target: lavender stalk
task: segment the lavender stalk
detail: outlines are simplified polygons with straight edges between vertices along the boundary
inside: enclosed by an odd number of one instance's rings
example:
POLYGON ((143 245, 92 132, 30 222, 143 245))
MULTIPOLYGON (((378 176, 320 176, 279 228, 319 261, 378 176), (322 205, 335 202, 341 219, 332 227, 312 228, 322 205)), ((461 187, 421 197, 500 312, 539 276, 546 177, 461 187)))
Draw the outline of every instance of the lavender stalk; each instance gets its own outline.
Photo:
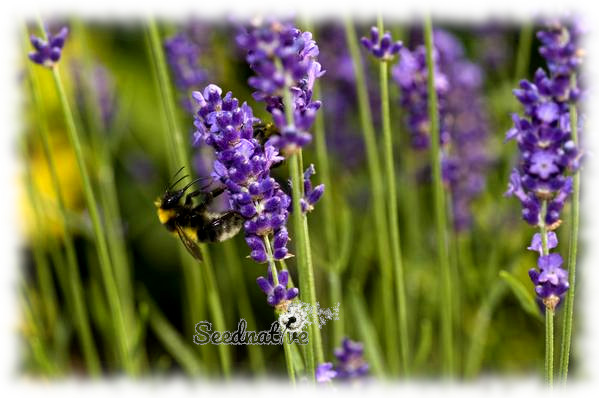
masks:
POLYGON ((430 152, 433 175, 433 186, 434 192, 436 236, 441 278, 442 297, 443 303, 440 307, 442 324, 443 359, 444 373, 450 376, 454 373, 453 326, 453 302, 448 248, 447 225, 447 219, 443 183, 441 173, 441 160, 437 98, 435 87, 435 70, 433 59, 433 32, 431 18, 427 15, 424 25, 428 80, 428 107, 430 126, 430 152))
MULTIPOLYGON (((563 326, 559 372, 562 384, 566 384, 568 374, 568 370, 570 351, 573 320, 574 303, 575 283, 578 241, 580 196, 580 173, 578 170, 573 177, 572 208, 571 222, 570 243, 568 259, 569 263, 568 267, 570 288, 568 291, 565 302, 565 320, 563 326)), ((576 106, 574 103, 570 103, 569 110, 572 139, 576 146, 578 146, 578 131, 577 126, 578 122, 576 106)), ((571 84, 575 87, 575 75, 573 75, 571 84)))
MULTIPOLYGON (((189 170, 189 158, 187 153, 185 140, 177 122, 175 102, 171 87, 165 58, 157 25, 152 18, 148 25, 148 40, 149 48, 153 57, 161 99, 168 128, 165 132, 165 143, 169 156, 169 161, 172 171, 182 166, 189 170)), ((222 310, 222 306, 216 284, 208 251, 204 244, 200 244, 200 249, 203 255, 205 266, 205 274, 200 274, 199 269, 195 263, 190 260, 182 246, 180 246, 180 251, 185 273, 193 286, 187 293, 191 303, 196 302, 197 291, 202 291, 202 281, 206 284, 209 308, 215 320, 215 327, 224 331, 224 316, 222 310)), ((222 371, 225 377, 229 377, 231 370, 230 350, 228 345, 220 344, 218 348, 222 371)), ((192 305, 192 314, 195 313, 192 305)))
MULTIPOLYGON (((381 285, 385 288, 381 289, 383 308, 387 322, 385 329, 385 340, 391 353, 395 347, 396 325, 393 305, 392 268, 391 258, 389 254, 390 248, 387 220, 385 213, 385 206, 384 188, 381 169, 370 107, 364 70, 356 37, 356 33, 351 20, 347 19, 345 23, 345 30, 348 46, 353 62, 353 68, 355 73, 356 87, 361 126, 366 150, 369 174, 373 201, 372 208, 374 215, 378 256, 381 269, 381 285)), ((395 355, 391 355, 390 363, 395 363, 398 370, 398 366, 395 355)))
MULTIPOLYGON (((39 39, 32 41, 37 52, 30 53, 30 59, 34 62, 50 67, 67 126, 67 135, 75 153, 79 172, 82 181, 84 196, 93 226, 94 236, 104 283, 109 304, 116 323, 115 332, 119 353, 125 369, 129 372, 134 372, 133 365, 130 359, 127 335, 120 300, 113 273, 104 229, 100 219, 98 208, 92 188, 79 136, 74 119, 66 94, 56 62, 60 57, 60 51, 56 52, 56 36, 49 41, 51 47, 50 54, 47 58, 43 41, 39 39)), ((45 27, 40 19, 39 27, 43 33, 43 40, 47 40, 45 27)), ((63 28, 61 34, 65 32, 60 39, 60 49, 64 44, 66 36, 66 32, 63 28)))

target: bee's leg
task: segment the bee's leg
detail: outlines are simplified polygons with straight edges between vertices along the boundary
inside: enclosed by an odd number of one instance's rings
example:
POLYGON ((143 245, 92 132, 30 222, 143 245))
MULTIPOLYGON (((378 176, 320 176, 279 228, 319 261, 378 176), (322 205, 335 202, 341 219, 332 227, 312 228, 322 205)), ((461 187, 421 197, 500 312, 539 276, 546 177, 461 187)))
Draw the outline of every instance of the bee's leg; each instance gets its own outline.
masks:
POLYGON ((191 205, 192 203, 192 198, 202 193, 200 190, 196 190, 186 195, 184 204, 187 206, 191 205))

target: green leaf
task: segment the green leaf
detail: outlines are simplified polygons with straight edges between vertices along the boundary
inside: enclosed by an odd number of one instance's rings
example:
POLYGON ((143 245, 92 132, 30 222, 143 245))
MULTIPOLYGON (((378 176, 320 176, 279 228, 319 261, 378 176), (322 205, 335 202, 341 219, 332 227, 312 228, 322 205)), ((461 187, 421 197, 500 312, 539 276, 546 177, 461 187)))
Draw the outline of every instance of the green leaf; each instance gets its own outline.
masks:
POLYGON ((499 271, 499 276, 507 283, 518 300, 523 309, 528 313, 532 315, 537 319, 541 321, 543 320, 537 304, 536 303, 533 296, 527 288, 517 279, 511 274, 504 270, 499 271))

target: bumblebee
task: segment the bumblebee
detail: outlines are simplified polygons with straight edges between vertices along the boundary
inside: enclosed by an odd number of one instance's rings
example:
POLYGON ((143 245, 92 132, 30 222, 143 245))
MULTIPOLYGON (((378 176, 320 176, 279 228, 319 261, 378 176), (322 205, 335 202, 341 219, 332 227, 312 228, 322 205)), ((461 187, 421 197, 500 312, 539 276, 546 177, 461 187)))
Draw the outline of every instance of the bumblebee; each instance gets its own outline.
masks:
POLYGON ((274 123, 269 122, 267 123, 261 122, 253 125, 253 133, 254 137, 259 141, 262 146, 269 138, 274 135, 279 135, 280 133, 278 129, 274 123))
MULTIPOLYGON (((221 242, 235 236, 240 230, 244 221, 243 217, 235 211, 229 211, 217 213, 209 212, 208 208, 214 199, 224 192, 225 188, 217 188, 211 191, 196 190, 186 194, 187 190, 203 178, 197 178, 179 190, 175 189, 176 185, 188 175, 182 177, 167 187, 164 194, 155 201, 159 221, 172 233, 177 235, 191 255, 198 260, 202 262, 202 256, 198 244, 203 243, 221 242), (199 204, 192 203, 195 197, 199 198, 199 204)), ((184 169, 182 167, 175 175, 173 179, 184 169)))

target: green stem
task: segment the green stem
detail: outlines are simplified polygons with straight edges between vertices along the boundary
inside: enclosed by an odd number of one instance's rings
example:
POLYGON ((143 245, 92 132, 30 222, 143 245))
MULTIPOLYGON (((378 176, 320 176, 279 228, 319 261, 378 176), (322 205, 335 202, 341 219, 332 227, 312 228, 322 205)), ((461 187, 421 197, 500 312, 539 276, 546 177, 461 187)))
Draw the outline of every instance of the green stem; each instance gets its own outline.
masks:
POLYGON ((353 317, 362 341, 364 342, 365 349, 364 351, 366 358, 371 366, 374 374, 377 378, 381 379, 385 376, 382 350, 378 342, 376 330, 369 313, 362 293, 355 283, 351 282, 350 289, 349 300, 351 304, 350 308, 353 312, 353 317))
MULTIPOLYGON (((569 289, 566 296, 564 312, 565 318, 563 325, 562 342, 559 368, 561 381, 564 386, 567 381, 571 342, 573 319, 575 290, 577 253, 578 245, 579 217, 580 195, 580 172, 577 170, 573 177, 572 209, 571 222, 570 241, 568 257, 569 289)), ((572 102, 569 107, 570 113, 570 122, 572 139, 578 147, 577 116, 576 104, 572 102)), ((572 85, 576 83, 576 78, 573 74, 572 81, 572 85)))
MULTIPOLYGON (((551 389, 553 386, 553 377, 554 347, 554 316, 555 312, 554 310, 555 304, 550 304, 546 304, 545 313, 545 380, 551 389)), ((542 242, 542 250, 543 256, 549 256, 548 239, 548 230, 545 221, 547 210, 547 200, 543 200, 540 217, 540 227, 542 242)))
POLYGON ((30 244, 33 254, 38 285, 43 301, 45 319, 46 323, 44 329, 54 335, 56 322, 58 315, 57 297, 52 276, 51 267, 43 249, 48 247, 48 232, 44 226, 44 222, 43 212, 40 205, 40 199, 34 187, 34 183, 31 171, 31 158, 28 153, 24 139, 21 141, 23 158, 25 165, 25 184, 30 206, 33 211, 33 224, 38 230, 31 233, 32 240, 30 244), (34 239, 37 234, 38 239, 34 239))
POLYGON ((67 124, 67 130, 69 139, 74 151, 82 184, 84 195, 94 232, 94 237, 107 298, 115 321, 115 333, 120 357, 126 371, 131 372, 132 368, 129 353, 126 329, 118 291, 113 274, 105 233, 99 214, 97 204, 91 183, 79 137, 72 114, 57 66, 52 69, 55 84, 67 124))
MULTIPOLYGON (((218 291, 212 263, 208 249, 205 245, 201 245, 200 248, 203 259, 203 264, 197 264, 204 267, 204 278, 208 300, 208 304, 214 318, 214 322, 216 330, 226 330, 224 314, 222 310, 223 306, 218 291)), ((218 350, 224 376, 228 379, 231 375, 231 359, 230 346, 225 344, 218 344, 218 350)))
POLYGON ((339 321, 333 322, 332 333, 332 341, 336 343, 342 341, 344 334, 344 321, 343 310, 344 306, 343 301, 341 283, 341 279, 339 274, 336 270, 328 272, 329 280, 329 284, 331 303, 333 305, 340 304, 340 308, 342 309, 339 314, 339 321))
MULTIPOLYGON (((40 92, 40 83, 30 62, 27 62, 31 83, 33 98, 41 125, 39 131, 45 156, 50 170, 51 181, 63 223, 63 243, 65 247, 68 268, 66 273, 61 270, 63 264, 55 264, 58 274, 63 276, 62 280, 68 282, 68 292, 65 296, 70 299, 77 332, 82 348, 84 359, 89 373, 93 376, 99 376, 101 368, 96 348, 94 344, 88 315, 86 310, 82 284, 78 266, 73 238, 67 224, 67 213, 62 190, 60 186, 56 164, 51 149, 47 121, 40 92)), ((46 35, 44 27, 40 24, 44 36, 46 35)), ((65 101, 66 103, 66 98, 61 97, 65 101)), ((53 72, 57 75, 57 71, 53 72)))
POLYGON ((553 375, 554 341, 554 310, 547 308, 545 312, 546 333, 545 356, 545 378, 548 385, 551 389, 553 386, 553 375))
MULTIPOLYGON (((237 304, 240 315, 246 319, 248 330, 256 330, 256 322, 252 311, 250 297, 243 277, 244 272, 236 245, 230 240, 223 243, 223 252, 228 271, 230 275, 232 283, 236 287, 237 297, 237 304)), ((264 373, 265 367, 263 352, 260 346, 252 345, 248 345, 248 352, 251 369, 256 373, 264 373)))
MULTIPOLYGON (((396 296, 398 311, 398 317, 399 335, 402 363, 402 367, 405 374, 409 376, 409 340, 407 322, 407 312, 406 297, 404 279, 404 271, 401 252, 398 212, 398 204, 396 188, 395 162, 393 152, 393 143, 391 131, 391 124, 389 98, 388 75, 388 70, 389 66, 387 61, 383 60, 379 62, 380 74, 381 106, 381 115, 383 126, 383 131, 385 154, 385 160, 387 183, 387 198, 389 214, 389 224, 393 262, 395 271, 396 296)), ((383 33, 383 20, 379 15, 378 24, 379 32, 383 33)))
POLYGON ((533 30, 531 24, 526 24, 522 29, 519 36, 515 70, 515 82, 517 82, 521 79, 526 77, 529 65, 532 41, 532 36, 533 30))
MULTIPOLYGON (((300 279, 301 291, 301 295, 304 301, 315 307, 316 305, 316 297, 313 266, 312 259, 308 225, 306 216, 302 213, 300 201, 303 190, 302 154, 301 149, 289 158, 289 167, 292 184, 292 195, 294 228, 298 251, 298 271, 300 279)), ((307 346, 314 351, 315 360, 319 363, 324 362, 324 356, 322 346, 322 341, 318 324, 318 317, 316 313, 312 313, 312 326, 311 324, 312 336, 307 346)), ((288 125, 294 126, 293 109, 293 104, 289 87, 288 82, 286 82, 283 93, 286 120, 288 125)), ((309 364, 309 371, 314 378, 314 369, 309 364)), ((277 68, 282 69, 280 62, 277 58, 277 68)))
POLYGON ((383 309, 386 321, 384 329, 387 351, 389 355, 389 362, 395 374, 399 369, 397 357, 394 353, 396 346, 396 326, 393 302, 393 289, 392 266, 390 253, 389 232, 385 210, 385 193, 381 168, 379 161, 379 152, 377 147, 364 70, 354 27, 350 19, 345 19, 345 33, 348 46, 352 59, 356 82, 356 88, 361 127, 364 139, 373 201, 372 206, 374 216, 379 263, 381 268, 381 290, 383 309))
POLYGON ((426 56, 428 68, 428 106, 430 126, 431 146, 430 152, 433 175, 437 250, 439 258, 440 272, 442 284, 442 304, 439 308, 441 312, 444 374, 451 376, 454 372, 454 358, 452 320, 453 302, 448 248, 447 221, 443 183, 441 173, 441 153, 440 148, 437 97, 434 78, 433 45, 433 30, 430 16, 427 16, 424 24, 426 48, 426 56))
MULTIPOLYGON (((315 124, 315 145, 318 162, 318 170, 321 181, 324 185, 327 193, 322 197, 323 213, 323 220, 326 243, 327 243, 327 259, 330 264, 337 252, 337 242, 335 229, 335 225, 333 187, 331 183, 329 160, 329 156, 325 136, 325 124, 323 111, 317 113, 315 124)), ((318 81, 315 83, 313 92, 314 98, 318 98, 322 99, 320 91, 320 85, 318 81)))
MULTIPOLYGON (((276 266, 272 252, 272 248, 268 236, 264 235, 263 238, 264 244, 266 249, 270 272, 272 273, 273 281, 275 287, 279 284, 277 271, 276 266)), ((286 364, 288 375, 292 385, 295 385, 295 373, 293 363, 293 353, 289 344, 285 338, 283 344, 286 364)), ((277 310, 275 310, 275 317, 278 317, 277 310)))
POLYGON ((194 352, 190 349, 185 340, 169 322, 165 317, 160 310, 147 293, 145 289, 141 289, 140 295, 145 303, 149 306, 149 320, 150 326, 159 340, 160 340, 166 349, 189 375, 198 375, 202 369, 202 365, 197 359, 194 352))
MULTIPOLYGON (((127 329, 131 330, 136 327, 136 315, 134 309, 130 269, 125 243, 126 241, 121 223, 121 218, 110 145, 107 128, 102 122, 99 110, 100 106, 93 88, 86 84, 83 91, 86 112, 90 128, 89 134, 91 146, 97 150, 97 174, 99 190, 100 202, 105 215, 108 244, 112 261, 115 278, 121 296, 124 318, 128 322, 127 329)), ((78 37, 82 45, 82 56, 84 60, 84 76, 91 77, 92 69, 90 51, 87 38, 87 33, 80 20, 76 18, 73 22, 73 26, 76 31, 73 35, 78 37)), ((138 356, 132 359, 137 364, 138 356)))
MULTIPOLYGON (((165 147, 167 148, 169 164, 172 171, 177 170, 182 166, 191 171, 186 141, 177 120, 175 103, 159 31, 155 19, 150 19, 147 28, 147 34, 149 49, 152 55, 161 101, 168 130, 164 133, 165 147)), ((205 271, 203 276, 190 261, 182 258, 184 266, 184 277, 190 281, 189 285, 194 287, 187 290, 187 295, 190 305, 190 314, 192 318, 195 313, 194 304, 201 305, 197 292, 201 290, 203 278, 207 288, 208 304, 217 328, 219 322, 224 328, 224 316, 219 296, 218 287, 215 280, 208 250, 205 244, 199 244, 204 259, 205 271)), ((219 353, 221 360, 221 366, 225 377, 229 377, 231 360, 229 347, 225 345, 219 345, 219 353)))

